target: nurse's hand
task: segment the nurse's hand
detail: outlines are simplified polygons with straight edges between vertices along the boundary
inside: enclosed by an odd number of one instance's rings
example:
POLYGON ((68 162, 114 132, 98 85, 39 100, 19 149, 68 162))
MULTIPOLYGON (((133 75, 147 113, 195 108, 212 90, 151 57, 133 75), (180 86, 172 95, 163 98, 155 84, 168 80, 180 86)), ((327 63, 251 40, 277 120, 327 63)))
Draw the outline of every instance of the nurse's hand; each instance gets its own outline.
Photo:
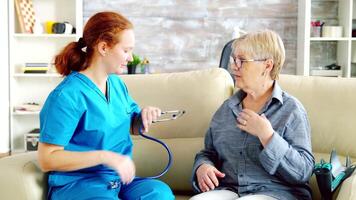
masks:
POLYGON ((152 122, 158 119, 161 115, 161 110, 159 108, 153 107, 144 107, 141 112, 141 115, 144 127, 144 131, 147 132, 149 131, 149 127, 151 126, 152 122))
POLYGON ((129 156, 121 155, 113 152, 107 151, 102 151, 102 163, 106 165, 116 171, 119 175, 121 179, 121 180, 124 184, 128 184, 132 182, 135 176, 135 166, 132 160, 129 156))
POLYGON ((218 178, 222 178, 225 177, 225 174, 221 172, 213 166, 209 164, 203 164, 199 166, 196 172, 197 179, 200 190, 204 192, 215 189, 215 187, 218 187, 219 183, 218 178))

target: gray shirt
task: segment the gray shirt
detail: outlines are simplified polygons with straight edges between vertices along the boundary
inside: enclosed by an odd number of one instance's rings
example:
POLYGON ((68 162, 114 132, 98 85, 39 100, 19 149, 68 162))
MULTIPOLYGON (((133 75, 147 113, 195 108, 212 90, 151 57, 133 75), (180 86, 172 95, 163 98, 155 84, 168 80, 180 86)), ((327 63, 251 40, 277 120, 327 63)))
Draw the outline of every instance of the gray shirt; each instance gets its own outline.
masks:
POLYGON ((311 199, 311 191, 308 185, 308 181, 312 173, 314 164, 314 158, 312 154, 311 144, 310 127, 305 109, 301 103, 294 97, 281 90, 280 86, 275 81, 271 99, 270 98, 259 114, 264 113, 272 125, 274 132, 272 137, 268 144, 264 148, 257 137, 239 129, 236 125, 236 118, 242 110, 242 101, 246 95, 241 89, 230 98, 224 102, 214 115, 205 137, 205 148, 196 155, 195 162, 193 168, 193 187, 198 191, 195 172, 200 165, 204 163, 211 164, 227 175, 219 180, 220 186, 216 189, 228 189, 237 193, 241 196, 249 194, 264 194, 279 199, 311 199))

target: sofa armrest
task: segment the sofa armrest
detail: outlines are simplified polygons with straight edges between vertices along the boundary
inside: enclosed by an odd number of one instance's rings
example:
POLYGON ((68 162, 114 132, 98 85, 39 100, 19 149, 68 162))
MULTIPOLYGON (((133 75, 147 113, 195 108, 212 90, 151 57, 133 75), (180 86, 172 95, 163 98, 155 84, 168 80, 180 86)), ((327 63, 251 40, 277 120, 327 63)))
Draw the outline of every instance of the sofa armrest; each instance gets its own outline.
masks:
POLYGON ((37 164, 37 152, 31 152, 27 153, 19 154, 0 159, 0 189, 1 199, 12 199, 35 200, 46 199, 47 183, 47 179, 46 175, 40 169, 37 164))
POLYGON ((337 200, 351 200, 356 199, 356 189, 355 191, 356 185, 356 171, 354 171, 354 173, 343 182, 340 188, 340 190, 337 197, 337 200))

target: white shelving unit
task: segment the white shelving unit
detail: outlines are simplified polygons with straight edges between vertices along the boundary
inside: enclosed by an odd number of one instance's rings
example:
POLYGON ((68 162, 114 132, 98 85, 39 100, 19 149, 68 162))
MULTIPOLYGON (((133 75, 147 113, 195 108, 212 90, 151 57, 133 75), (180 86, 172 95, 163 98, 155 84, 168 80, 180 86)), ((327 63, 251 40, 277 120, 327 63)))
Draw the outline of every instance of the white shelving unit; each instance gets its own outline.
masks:
POLYGON ((0 75, 0 91, 2 91, 0 102, 0 118, 1 122, 0 131, 0 155, 7 155, 10 149, 9 140, 10 140, 9 135, 9 91, 8 93, 9 87, 9 74, 8 69, 9 64, 8 43, 9 43, 8 38, 8 1, 0 1, 0 23, 2 26, 0 33, 0 59, 3 66, 2 67, 0 75))
MULTIPOLYGON (((353 22, 355 22, 356 16, 356 0, 298 0, 298 45, 297 56, 298 54, 297 63, 297 74, 307 76, 311 75, 326 76, 334 76, 351 77, 356 76, 356 63, 356 52, 356 38, 352 37, 353 22), (313 9, 314 4, 320 5, 323 4, 337 4, 337 15, 335 21, 337 21, 339 26, 343 26, 343 36, 339 38, 321 37, 311 37, 311 20, 318 20, 318 18, 313 18, 312 7, 313 9), (320 70, 314 69, 322 66, 312 66, 312 60, 314 56, 321 56, 319 55, 312 55, 311 46, 317 43, 323 44, 328 42, 333 44, 336 43, 336 64, 341 66, 341 71, 333 70, 320 70)), ((324 60, 330 59, 330 55, 321 55, 324 60)))
POLYGON ((22 69, 25 63, 32 62, 53 63, 54 57, 65 45, 72 41, 76 41, 82 35, 83 19, 82 9, 83 0, 32 0, 35 12, 36 20, 40 21, 42 25, 47 21, 63 22, 66 21, 72 24, 76 29, 76 34, 35 34, 21 33, 16 13, 14 0, 9 0, 9 47, 10 57, 9 61, 10 97, 10 135, 11 147, 10 151, 15 153, 24 151, 24 135, 32 130, 39 127, 39 112, 16 112, 13 108, 18 105, 35 102, 43 105, 50 91, 54 89, 57 84, 62 80, 62 76, 56 73, 51 69, 52 73, 40 74, 33 74, 23 73, 22 69))

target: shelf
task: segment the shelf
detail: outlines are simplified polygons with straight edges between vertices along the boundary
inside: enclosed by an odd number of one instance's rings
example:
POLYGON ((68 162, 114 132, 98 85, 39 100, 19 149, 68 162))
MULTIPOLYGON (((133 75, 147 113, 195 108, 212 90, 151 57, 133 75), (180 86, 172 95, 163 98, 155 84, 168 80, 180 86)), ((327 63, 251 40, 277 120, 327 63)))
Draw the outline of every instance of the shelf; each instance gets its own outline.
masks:
POLYGON ((351 38, 342 37, 344 38, 340 38, 324 37, 312 37, 311 36, 310 41, 347 41, 351 38))
POLYGON ((314 76, 318 76, 333 77, 341 77, 343 74, 342 70, 311 70, 310 75, 314 76))
POLYGON ((20 33, 15 33, 14 36, 20 38, 25 38, 29 37, 32 38, 69 38, 74 39, 76 38, 76 34, 36 34, 20 33))
POLYGON ((28 77, 38 78, 40 77, 47 78, 45 77, 52 78, 62 78, 63 76, 59 74, 55 73, 42 73, 44 74, 36 73, 38 74, 34 73, 25 73, 27 74, 23 73, 15 73, 13 76, 17 78, 28 77))
POLYGON ((11 113, 13 114, 11 115, 16 116, 35 116, 39 115, 40 111, 31 112, 27 111, 15 111, 11 113))

